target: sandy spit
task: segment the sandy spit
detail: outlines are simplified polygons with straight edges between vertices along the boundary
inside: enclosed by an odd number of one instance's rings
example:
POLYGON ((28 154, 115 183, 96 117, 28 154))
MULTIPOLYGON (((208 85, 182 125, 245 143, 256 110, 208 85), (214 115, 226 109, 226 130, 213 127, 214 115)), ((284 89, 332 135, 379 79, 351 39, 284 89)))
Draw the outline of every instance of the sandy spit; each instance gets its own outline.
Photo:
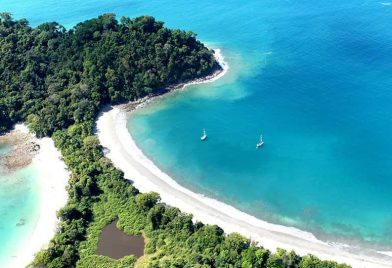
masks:
MULTIPOLYGON (((123 171, 126 178, 132 181, 141 192, 148 192, 153 191, 159 193, 163 202, 167 204, 178 208, 184 212, 193 214, 195 221, 200 221, 207 224, 215 224, 223 228, 226 233, 237 232, 256 241, 265 248, 275 251, 277 247, 289 250, 293 250, 302 255, 310 253, 315 255, 322 259, 344 262, 353 266, 362 268, 369 267, 392 267, 392 258, 386 256, 376 252, 370 255, 358 254, 347 251, 338 245, 333 245, 319 240, 311 233, 294 228, 270 223, 245 213, 227 204, 194 192, 182 186, 162 171, 149 159, 140 150, 127 129, 127 121, 132 110, 149 102, 152 98, 146 98, 142 101, 129 105, 112 107, 101 113, 96 123, 96 133, 102 145, 105 149, 105 155, 112 160, 115 166, 123 171)), ((207 80, 192 82, 188 84, 211 82, 223 76, 228 71, 228 65, 217 48, 216 57, 222 66, 223 71, 207 80)))
MULTIPOLYGON (((56 212, 66 204, 68 196, 66 189, 68 183, 69 173, 65 164, 61 159, 61 154, 55 147, 53 140, 49 138, 36 139, 33 135, 29 134, 30 143, 38 145, 34 148, 39 148, 32 158, 31 163, 37 171, 37 178, 39 185, 39 215, 32 233, 21 242, 18 251, 13 254, 13 259, 5 266, 11 268, 26 267, 33 259, 35 254, 41 249, 46 247, 57 231, 58 221, 56 212)), ((16 125, 15 129, 27 134, 28 132, 26 125, 16 125)))

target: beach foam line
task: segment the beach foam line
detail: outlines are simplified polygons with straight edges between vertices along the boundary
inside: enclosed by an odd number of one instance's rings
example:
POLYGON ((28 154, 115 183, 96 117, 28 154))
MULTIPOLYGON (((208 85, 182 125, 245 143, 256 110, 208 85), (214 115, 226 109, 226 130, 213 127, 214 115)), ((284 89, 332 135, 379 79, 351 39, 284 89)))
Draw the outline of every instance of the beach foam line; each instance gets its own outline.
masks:
POLYGON ((378 251, 378 253, 391 257, 392 257, 392 251, 378 251))
MULTIPOLYGON (((222 54, 220 48, 214 50, 214 56, 219 65, 220 65, 221 69, 208 76, 203 78, 199 78, 188 82, 183 82, 169 86, 167 89, 166 93, 184 89, 189 86, 196 85, 213 82, 223 77, 227 73, 229 69, 229 65, 225 60, 222 54)), ((153 101, 157 99, 162 97, 167 96, 160 93, 157 95, 153 95, 147 96, 136 101, 132 102, 133 109, 137 109, 142 108, 153 101)))
MULTIPOLYGON (((5 267, 13 268, 26 267, 33 259, 35 254, 41 249, 46 247, 57 231, 58 221, 56 214, 58 210, 66 204, 68 196, 66 189, 68 183, 69 173, 65 164, 61 159, 61 154, 56 148, 52 139, 48 138, 44 138, 35 140, 40 146, 38 154, 33 158, 32 163, 37 171, 37 178, 39 185, 39 215, 33 231, 29 236, 24 238, 24 241, 20 241, 20 246, 14 257, 5 267)), ((26 125, 18 125, 14 128, 25 132, 28 131, 26 125)))
POLYGON ((96 124, 96 132, 102 146, 106 149, 105 154, 114 164, 118 168, 124 172, 125 178, 133 181, 134 186, 142 192, 154 191, 160 194, 162 202, 178 208, 183 212, 193 214, 194 220, 209 224, 215 224, 221 227, 226 233, 237 232, 257 242, 264 247, 274 252, 277 248, 283 248, 289 250, 294 250, 299 254, 313 254, 322 259, 348 263, 354 267, 392 267, 392 258, 382 258, 381 254, 369 256, 351 253, 317 239, 312 233, 300 230, 296 228, 273 224, 267 222, 245 213, 227 204, 194 192, 182 186, 161 170, 138 148, 127 128, 127 122, 130 115, 119 106, 100 114, 96 124))

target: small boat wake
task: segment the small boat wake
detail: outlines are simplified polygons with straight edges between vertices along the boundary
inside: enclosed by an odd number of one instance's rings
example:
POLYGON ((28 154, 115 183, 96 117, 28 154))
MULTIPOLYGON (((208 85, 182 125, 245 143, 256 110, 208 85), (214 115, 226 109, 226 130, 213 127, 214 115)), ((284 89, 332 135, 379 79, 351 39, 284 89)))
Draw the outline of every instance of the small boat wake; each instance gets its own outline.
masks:
POLYGON ((256 145, 256 149, 257 149, 263 146, 264 145, 264 141, 263 140, 262 135, 260 135, 260 140, 259 141, 256 145))
POLYGON ((207 138, 208 137, 204 128, 203 131, 201 138, 200 136, 201 141, 205 141, 207 138))

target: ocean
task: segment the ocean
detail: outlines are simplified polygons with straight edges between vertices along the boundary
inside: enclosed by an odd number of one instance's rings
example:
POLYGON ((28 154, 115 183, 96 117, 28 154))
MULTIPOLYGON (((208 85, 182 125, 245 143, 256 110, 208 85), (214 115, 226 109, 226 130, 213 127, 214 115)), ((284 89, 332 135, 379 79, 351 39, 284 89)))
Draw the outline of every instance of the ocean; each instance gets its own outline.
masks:
MULTIPOLYGON (((0 267, 12 260, 19 249, 21 243, 25 243, 29 236, 33 231, 38 218, 39 192, 38 184, 36 182, 37 174, 34 166, 31 165, 18 170, 10 172, 6 171, 0 165, 0 239, 1 243, 0 248, 0 267)), ((11 149, 4 145, 0 146, 0 155, 6 155, 11 149)))
MULTIPOLYGON (((241 210, 265 220, 310 231, 323 240, 358 245, 386 250, 392 247, 392 112, 392 1, 316 1, 289 0, 207 1, 162 0, 142 1, 134 0, 116 1, 70 0, 55 2, 47 0, 9 1, 0 0, 2 11, 9 11, 17 18, 27 18, 34 26, 47 21, 57 21, 67 27, 71 27, 78 22, 106 12, 112 12, 122 16, 152 15, 169 27, 193 31, 209 47, 220 48, 230 67, 229 72, 221 79, 213 83, 188 87, 183 91, 173 93, 136 112, 129 120, 130 131, 141 149, 163 170, 184 186, 227 203, 241 210), (255 147, 261 133, 264 137, 265 145, 257 151, 255 147), (207 141, 200 142, 201 131, 205 128, 209 137, 207 141)), ((0 253, 6 248, 7 243, 2 243, 0 253)), ((16 237, 4 241, 15 241, 16 237)))
MULTIPOLYGON (((163 99, 137 112, 130 120, 129 129, 143 151, 162 169, 183 185, 199 192, 226 202, 248 213, 271 222, 291 226, 310 231, 322 240, 352 244, 369 244, 375 247, 390 247, 392 243, 392 140, 392 18, 392 6, 374 1, 330 1, 326 2, 292 1, 248 1, 239 7, 237 2, 205 2, 193 5, 169 4, 165 9, 181 10, 174 22, 174 27, 190 28, 211 46, 221 48, 231 69, 226 77, 216 83, 193 87, 163 99), (264 137, 265 145, 257 151, 255 147, 261 133, 264 137), (208 141, 202 143, 199 138, 204 127, 209 135, 208 141)), ((156 17, 172 22, 170 15, 162 16, 160 11, 156 17)))

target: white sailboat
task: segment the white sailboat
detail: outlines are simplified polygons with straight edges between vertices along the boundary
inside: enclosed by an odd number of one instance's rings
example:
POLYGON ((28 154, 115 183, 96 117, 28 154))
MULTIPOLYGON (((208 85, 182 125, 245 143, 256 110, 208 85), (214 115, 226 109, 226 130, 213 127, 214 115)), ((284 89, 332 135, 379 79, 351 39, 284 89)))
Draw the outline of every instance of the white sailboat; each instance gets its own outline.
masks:
POLYGON ((263 146, 264 142, 261 134, 260 137, 260 141, 256 144, 256 148, 259 148, 263 146))
POLYGON ((202 141, 206 140, 208 136, 207 135, 205 129, 203 129, 203 132, 201 138, 200 137, 201 141, 202 141))

